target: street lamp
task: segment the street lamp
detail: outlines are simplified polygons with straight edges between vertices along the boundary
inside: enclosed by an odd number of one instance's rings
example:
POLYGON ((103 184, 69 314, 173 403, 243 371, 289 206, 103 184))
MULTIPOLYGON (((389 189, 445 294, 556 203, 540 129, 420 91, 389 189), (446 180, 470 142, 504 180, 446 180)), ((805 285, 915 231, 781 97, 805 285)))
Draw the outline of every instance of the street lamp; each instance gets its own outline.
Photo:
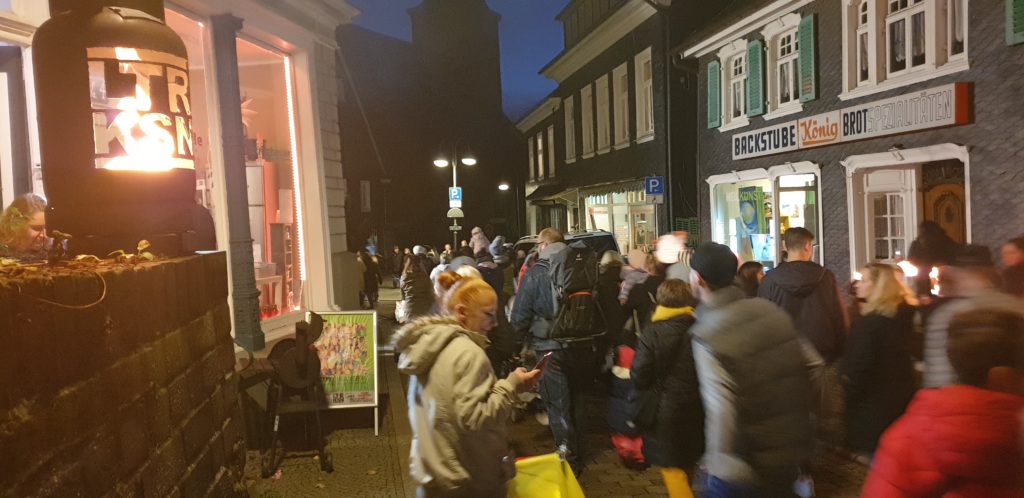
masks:
MULTIPOLYGON (((444 157, 443 153, 434 159, 433 164, 439 168, 445 168, 451 166, 452 170, 452 188, 458 188, 457 177, 457 171, 459 163, 465 166, 475 166, 478 162, 474 154, 468 148, 460 159, 458 152, 459 141, 452 145, 449 157, 444 157)), ((454 228, 458 223, 457 219, 453 218, 452 233, 453 231, 453 247, 458 247, 458 235, 459 231, 454 228)), ((449 206, 452 207, 462 207, 460 206, 449 206)))
POLYGON ((503 182, 498 185, 498 189, 501 191, 507 191, 511 188, 507 182, 503 182))

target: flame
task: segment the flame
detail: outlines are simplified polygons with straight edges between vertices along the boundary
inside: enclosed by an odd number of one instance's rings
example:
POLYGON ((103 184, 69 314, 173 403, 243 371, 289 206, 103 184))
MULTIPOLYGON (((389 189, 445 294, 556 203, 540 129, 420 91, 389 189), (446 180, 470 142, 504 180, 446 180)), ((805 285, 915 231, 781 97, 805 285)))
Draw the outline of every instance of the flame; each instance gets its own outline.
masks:
MULTIPOLYGON (((124 138, 123 145, 126 155, 121 157, 113 158, 104 165, 105 169, 114 170, 134 170, 156 172, 168 171, 176 167, 174 137, 161 126, 172 126, 170 118, 160 114, 146 114, 153 109, 148 86, 136 85, 135 97, 126 97, 119 99, 116 108, 121 111, 112 123, 124 138)), ((117 58, 122 61, 120 71, 124 74, 136 73, 133 63, 124 61, 142 61, 136 49, 119 47, 115 51, 117 58)))
POLYGON ((903 272, 907 278, 914 278, 918 276, 919 272, 918 268, 908 261, 904 260, 896 264, 903 272))

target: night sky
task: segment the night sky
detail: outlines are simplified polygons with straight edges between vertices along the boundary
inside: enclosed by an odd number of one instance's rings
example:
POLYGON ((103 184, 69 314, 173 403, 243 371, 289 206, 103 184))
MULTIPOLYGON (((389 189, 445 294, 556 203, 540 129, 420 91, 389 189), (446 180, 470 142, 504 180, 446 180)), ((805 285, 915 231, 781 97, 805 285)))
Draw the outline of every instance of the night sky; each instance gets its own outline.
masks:
MULTIPOLYGON (((519 120, 555 88, 554 82, 538 74, 538 70, 547 64, 562 48, 563 43, 561 26, 554 17, 570 0, 488 0, 488 5, 502 16, 500 27, 503 89, 506 114, 513 120, 519 120)), ((348 0, 363 13, 355 19, 356 24, 404 40, 411 40, 411 28, 407 9, 419 4, 421 0, 348 0)))

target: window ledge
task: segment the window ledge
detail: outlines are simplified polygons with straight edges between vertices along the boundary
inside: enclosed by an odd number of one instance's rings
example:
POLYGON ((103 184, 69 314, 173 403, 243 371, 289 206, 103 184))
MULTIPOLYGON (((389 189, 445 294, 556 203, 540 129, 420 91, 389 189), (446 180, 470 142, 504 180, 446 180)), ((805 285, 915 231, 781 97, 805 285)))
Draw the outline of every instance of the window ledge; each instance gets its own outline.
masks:
POLYGON ((609 147, 601 148, 596 151, 596 152, 598 155, 605 154, 611 151, 612 150, 610 146, 609 147))
POLYGON ((967 58, 960 58, 951 61, 935 69, 924 69, 901 75, 873 85, 866 84, 839 95, 840 100, 846 101, 922 82, 967 70, 971 67, 967 58))
POLYGON ((762 118, 767 121, 794 114, 799 113, 803 111, 803 106, 799 99, 779 107, 773 111, 766 113, 762 118))
POLYGON ((630 146, 630 142, 628 139, 624 142, 618 143, 613 146, 613 149, 618 150, 625 149, 623 148, 627 148, 630 146))
POLYGON ((567 164, 572 164, 576 162, 576 158, 574 157, 570 158, 565 158, 564 163, 567 164))
POLYGON ((595 154, 592 152, 588 153, 584 153, 581 157, 583 159, 589 159, 593 157, 594 157, 595 154))
POLYGON ((651 132, 650 134, 638 137, 635 141, 636 144, 640 144, 652 141, 655 139, 655 135, 651 132))
POLYGON ((734 119, 727 124, 723 125, 718 128, 719 132, 724 132, 744 127, 749 125, 749 120, 746 116, 734 119))

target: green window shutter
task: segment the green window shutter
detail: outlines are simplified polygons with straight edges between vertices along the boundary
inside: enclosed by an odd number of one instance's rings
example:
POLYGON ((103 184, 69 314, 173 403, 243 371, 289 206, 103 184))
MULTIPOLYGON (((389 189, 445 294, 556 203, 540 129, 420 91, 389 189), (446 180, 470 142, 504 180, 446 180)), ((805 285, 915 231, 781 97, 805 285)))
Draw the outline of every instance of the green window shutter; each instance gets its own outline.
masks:
POLYGON ((811 14, 803 17, 800 22, 798 35, 799 43, 799 67, 800 101, 805 102, 814 101, 817 97, 816 49, 816 34, 815 15, 811 14))
POLYGON ((1007 26, 1006 30, 1007 44, 1011 45, 1024 43, 1024 0, 1005 0, 1007 17, 1007 26))
POLYGON ((708 128, 713 129, 721 126, 721 66, 720 62, 716 60, 709 63, 707 67, 708 77, 708 86, 707 90, 708 94, 707 102, 708 118, 708 128))
POLYGON ((747 104, 747 113, 748 117, 762 116, 765 112, 764 79, 764 43, 760 40, 755 40, 748 43, 747 50, 747 77, 746 82, 747 104))

